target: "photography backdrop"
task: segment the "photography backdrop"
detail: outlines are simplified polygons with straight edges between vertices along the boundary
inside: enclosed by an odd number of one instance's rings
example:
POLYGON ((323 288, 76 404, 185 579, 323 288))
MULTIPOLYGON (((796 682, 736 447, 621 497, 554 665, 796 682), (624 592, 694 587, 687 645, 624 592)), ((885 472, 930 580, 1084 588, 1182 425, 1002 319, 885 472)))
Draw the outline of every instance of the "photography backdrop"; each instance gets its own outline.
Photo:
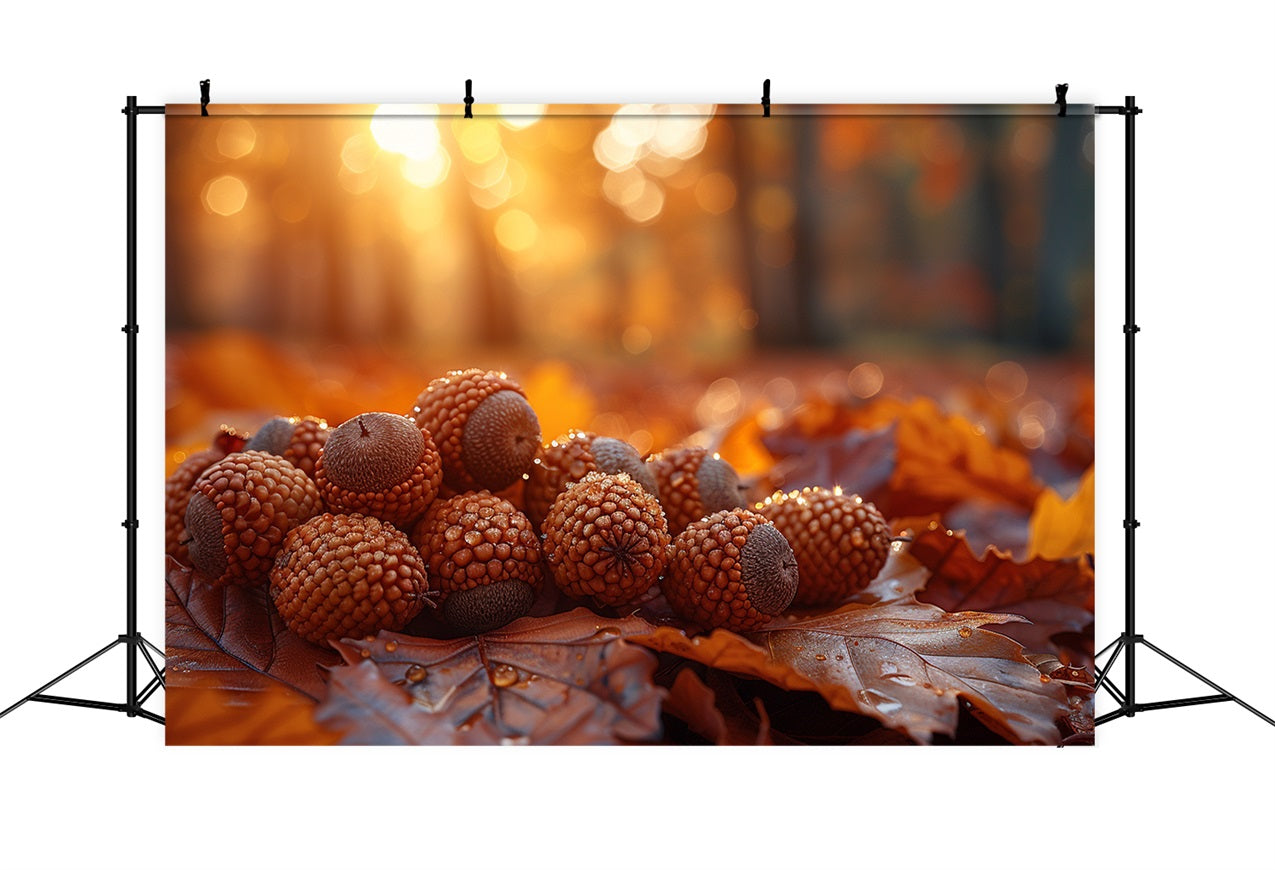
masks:
MULTIPOLYGON (((1075 95, 1105 101, 1133 92, 1147 111, 1139 120, 1140 283, 1191 298, 1187 287, 1214 287, 1216 305, 1149 304, 1140 309, 1142 369, 1161 376, 1140 380, 1140 456, 1168 467, 1184 456, 1211 456, 1214 498, 1261 527, 1275 521, 1266 491, 1275 480, 1271 456, 1215 450, 1216 429, 1180 426, 1184 390, 1199 414, 1217 418, 1271 387, 1272 346, 1262 340, 1275 314, 1271 272, 1263 253, 1275 219, 1261 204, 1275 194, 1275 169, 1264 159, 1275 116, 1238 110, 1259 99, 1270 70, 1265 45, 1275 11, 1237 2, 1220 2, 1216 16, 1162 19, 1152 39, 1128 40, 1148 23, 1138 7, 1080 3, 1073 14, 1103 23, 1086 34, 1084 55, 1059 27, 1058 10, 978 1, 966 7, 848 8, 812 28, 819 6, 798 3, 766 20, 666 2, 635 18, 630 7, 596 5, 549 28, 541 10, 494 3, 505 25, 474 41, 440 37, 466 28, 466 10, 378 4, 397 23, 374 39, 352 40, 345 19, 244 3, 259 27, 246 32, 241 18, 145 2, 130 31, 148 50, 120 52, 118 10, 86 6, 70 30, 61 9, 29 6, 15 12, 15 28, 34 35, 0 57, 0 88, 11 105, 30 97, 31 88, 83 96, 89 71, 95 96, 45 118, 42 148, 22 136, 0 140, 5 162, 32 170, 11 177, 10 196, 27 209, 4 273, 10 286, 44 286, 52 261, 70 286, 92 287, 69 318, 61 297, 37 293, 15 296, 12 312, 23 322, 57 322, 61 339, 102 364, 90 372, 32 330, 0 348, 8 372, 42 365, 43 378, 9 382, 15 400, 42 414, 59 415, 72 397, 93 419, 120 420, 122 143, 122 95, 134 93, 154 102, 194 100, 197 80, 212 73, 223 96, 250 102, 387 99, 402 103, 456 100, 464 77, 478 75, 478 94, 487 101, 756 100, 758 79, 774 76, 776 100, 1042 100, 1041 87, 1069 77, 1075 95), (50 179, 73 165, 96 182, 81 187, 79 210, 48 194, 50 179), (1197 113, 1160 111, 1175 102, 1228 107, 1226 146, 1197 113), (1182 352, 1177 336, 1190 334, 1198 349, 1253 377, 1230 379, 1182 352), (907 33, 904 56, 896 39, 857 39, 854 53, 844 51, 846 34, 907 33), (654 43, 670 57, 712 58, 695 66, 650 63, 654 43), (55 224, 80 240, 68 258, 65 235, 46 230, 55 224), (1182 170, 1209 154, 1200 174, 1182 170), (1180 63, 1184 45, 1201 63, 1180 63)), ((218 867, 249 853, 282 867, 341 867, 368 858, 417 859, 418 837, 383 841, 281 838, 261 825, 191 850, 186 826, 153 826, 138 840, 145 807, 117 798, 124 779, 157 793, 172 780, 175 756, 159 728, 117 716, 38 707, 6 719, 8 774, 26 798, 10 815, 10 854, 32 866, 168 867, 178 852, 189 867, 218 867), (75 816, 79 837, 64 837, 67 814, 75 816), (58 747, 56 754, 22 751, 19 746, 58 747)), ((1094 830, 1094 848, 1132 868, 1269 865, 1264 823, 1275 809, 1275 796, 1246 786, 1255 772, 1275 762, 1267 727, 1234 705, 1218 703, 1105 727, 1099 751, 1013 752, 1019 779, 1083 781, 1095 799, 1137 781, 1146 786, 1116 824, 1094 830), (1171 839, 1156 835, 1178 813, 1199 823, 1171 839), (1179 767, 1161 764, 1170 755, 1193 767, 1187 791, 1179 767)), ((915 815, 900 811, 934 767, 935 753, 850 750, 830 765, 803 764, 823 750, 793 750, 782 780, 822 794, 828 766, 871 779, 879 800, 855 807, 855 819, 875 835, 855 841, 856 856, 898 861, 901 837, 914 846, 912 865, 944 862, 951 867, 1069 866, 1069 855, 1041 850, 1039 804, 1004 802, 1004 779, 967 777, 961 806, 925 819, 933 840, 917 842, 915 815), (988 820, 980 808, 994 802, 1002 822, 996 850, 951 848, 988 820)), ((1143 474, 1139 560, 1162 592, 1140 597, 1139 615, 1166 646, 1193 645, 1194 664, 1264 710, 1275 706, 1275 687, 1260 656, 1235 656, 1231 622, 1197 619, 1199 582, 1174 546, 1180 478, 1143 474)), ((1113 563, 1121 554, 1120 397, 1123 346, 1121 136, 1098 136, 1097 329, 1099 450, 1105 473, 1098 497, 1098 546, 1113 563)), ((301 826, 313 820, 313 797, 336 780, 355 781, 387 754, 375 748, 227 752, 214 747, 179 750, 181 775, 201 786, 185 795, 188 813, 212 817, 237 801, 265 763, 291 772, 275 782, 277 822, 301 826)), ((663 822, 666 848, 706 866, 829 862, 842 853, 843 802, 789 802, 770 809, 774 823, 809 831, 800 838, 706 840, 701 833, 736 818, 730 802, 696 804, 700 816, 663 822)), ((445 783, 453 801, 481 801, 492 784, 472 774, 475 760, 500 757, 509 794, 571 804, 579 782, 597 780, 592 752, 512 753, 494 749, 444 755, 394 753, 398 778, 445 783)), ((143 236, 155 242, 141 263, 149 407, 141 429, 155 462, 142 491, 159 491, 164 478, 163 455, 163 123, 141 125, 143 236)), ((529 856, 524 843, 486 841, 494 861, 548 867, 587 866, 614 841, 606 825, 619 804, 639 811, 668 792, 649 772, 649 752, 617 751, 613 771, 630 781, 631 797, 576 803, 577 829, 549 853, 529 856)), ((58 628, 85 638, 116 631, 123 580, 109 571, 84 587, 58 628)), ((745 763, 751 751, 703 749, 683 753, 725 792, 779 787, 780 774, 745 763)), ((114 502, 81 531, 84 547, 122 560, 124 540, 114 502)), ((13 554, 15 569, 35 573, 65 540, 61 527, 48 523, 30 530, 31 546, 13 554)), ((56 513, 64 501, 34 464, 11 471, 33 510, 56 513)), ((81 653, 78 645, 44 657, 49 668, 10 667, 0 677, 7 698, 22 697, 36 675, 67 666, 81 653)), ((474 836, 490 833, 485 819, 457 817, 455 837, 430 842, 438 861, 465 861, 474 836)), ((45 649, 48 625, 39 619, 8 626, 14 649, 45 649)), ((1103 639, 1119 631, 1121 588, 1097 588, 1103 639)), ((1239 578, 1254 568, 1248 547, 1217 551, 1216 573, 1239 578)), ((1139 677, 1146 692, 1179 693, 1196 689, 1168 668, 1139 677)), ((87 692, 118 693, 122 666, 84 674, 87 692)), ((163 634, 162 601, 143 594, 141 623, 149 638, 163 634)), ((48 602, 42 586, 14 584, 12 605, 36 610, 48 602)), ((149 553, 163 549, 161 506, 142 513, 149 553)), ((948 754, 981 766, 1000 764, 1005 750, 977 747, 948 754)), ((1252 610, 1275 608, 1275 589, 1257 581, 1244 589, 1252 610)), ((49 432, 51 446, 70 455, 82 446, 79 429, 49 432)), ((123 432, 106 427, 99 435, 105 456, 123 455, 123 432)), ((1272 408, 1260 403, 1249 408, 1255 426, 1272 426, 1272 408)), ((612 853, 615 866, 642 867, 650 855, 612 853)), ((18 429, 0 432, 6 449, 19 449, 27 435, 18 429)), ((107 463, 100 473, 119 492, 124 469, 107 463)), ((162 565, 155 559, 149 584, 162 589, 162 565)))
MULTIPOLYGON (((460 106, 302 106, 167 107, 167 436, 169 447, 169 738, 171 742, 543 742, 846 743, 1092 742, 1094 385, 1093 378, 1093 107, 1073 105, 1063 118, 1054 106, 781 106, 768 118, 756 106, 631 104, 606 106, 501 105, 465 119, 460 106), (765 625, 706 621, 676 607, 671 565, 661 586, 592 600, 537 564, 549 588, 510 638, 478 640, 472 671, 440 640, 458 633, 428 613, 305 629, 284 602, 286 533, 319 512, 362 512, 328 488, 315 461, 330 429, 365 412, 409 413, 431 377, 469 367, 504 372, 524 390, 546 443, 578 430, 625 441, 656 470, 670 534, 719 507, 762 507, 774 494, 820 487, 807 541, 786 525, 805 582, 789 612, 765 625), (239 449, 266 449, 262 438, 231 444, 223 426, 247 439, 276 416, 310 419, 270 446, 319 484, 321 495, 287 523, 263 533, 256 499, 212 489, 239 449), (729 504, 681 509, 675 488, 686 447, 718 454, 741 475, 743 496, 729 504), (554 671, 556 644, 535 633, 551 619, 622 619, 591 671, 554 671), (186 545, 200 521, 185 513, 191 488, 218 501, 216 542, 186 545), (646 674, 618 694, 604 654, 631 643, 646 674), (839 524, 860 495, 885 515, 879 539, 839 524), (266 728, 259 720, 290 701, 325 728, 266 728), (686 640, 699 636, 742 657, 734 665, 686 640), (352 685, 361 657, 376 664, 379 683, 352 685), (561 711, 579 709, 580 727, 561 728, 561 711), (229 730, 216 698, 245 720, 229 730)), ((410 535, 438 585, 452 567, 430 544, 432 490, 417 511, 377 514, 410 535)), ((528 454, 529 481, 500 492, 539 529, 548 507, 528 454)), ((445 471, 445 492, 480 488, 445 471)), ((338 606, 306 598, 299 608, 338 606)), ((552 465, 552 444, 535 461, 552 465)))

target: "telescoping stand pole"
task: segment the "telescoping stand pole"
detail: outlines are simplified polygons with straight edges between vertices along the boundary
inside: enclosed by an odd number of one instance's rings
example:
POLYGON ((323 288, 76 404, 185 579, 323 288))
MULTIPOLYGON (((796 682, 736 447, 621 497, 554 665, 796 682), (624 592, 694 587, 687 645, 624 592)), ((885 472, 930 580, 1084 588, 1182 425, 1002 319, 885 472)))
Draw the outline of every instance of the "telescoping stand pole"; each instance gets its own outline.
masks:
POLYGON ((142 708, 143 704, 158 690, 164 687, 164 670, 157 665, 155 656, 163 658, 164 652, 140 635, 137 625, 137 568, 138 564, 137 463, 138 378, 137 373, 137 117, 141 114, 164 114, 164 106, 138 106, 136 96, 129 96, 123 112, 126 117, 126 301, 127 322, 123 328, 127 344, 126 503, 127 517, 122 524, 126 531, 126 632, 1 712, 1 718, 29 701, 123 712, 131 718, 140 717, 162 724, 165 718, 142 708), (46 691, 118 646, 126 648, 126 689, 123 702, 112 702, 50 694, 46 691), (152 679, 138 691, 138 655, 143 658, 153 675, 152 679))
POLYGON ((1095 725, 1100 725, 1120 717, 1133 717, 1137 712, 1233 701, 1275 727, 1275 720, 1248 704, 1153 644, 1135 631, 1135 531, 1140 524, 1135 520, 1134 379, 1134 339, 1139 330, 1134 318, 1135 284, 1135 190, 1134 133, 1136 116, 1141 113, 1133 96, 1126 96, 1124 106, 1095 106, 1095 114, 1123 114, 1125 121, 1125 290, 1126 314, 1123 330, 1125 338, 1125 457, 1126 469, 1125 492, 1125 627, 1120 636, 1095 656, 1095 665, 1111 649, 1106 665, 1096 670, 1096 687, 1106 691, 1118 702, 1119 708, 1096 718, 1095 725), (1215 690, 1215 694, 1143 703, 1136 701, 1135 688, 1136 667, 1135 653, 1140 644, 1215 690), (1123 691, 1116 686, 1112 677, 1113 667, 1122 652, 1125 656, 1123 691))

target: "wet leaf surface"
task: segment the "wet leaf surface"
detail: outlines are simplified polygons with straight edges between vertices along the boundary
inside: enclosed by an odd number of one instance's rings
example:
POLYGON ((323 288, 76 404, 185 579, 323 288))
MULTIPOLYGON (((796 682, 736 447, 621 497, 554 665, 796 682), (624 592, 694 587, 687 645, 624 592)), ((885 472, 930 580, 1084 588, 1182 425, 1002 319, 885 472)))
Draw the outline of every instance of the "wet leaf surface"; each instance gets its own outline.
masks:
MULTIPOLYGON (((819 692, 833 708, 868 715, 920 742, 930 742, 935 734, 955 734, 960 703, 967 702, 972 713, 999 735, 1018 743, 1057 743, 1060 737, 1055 721, 1067 713, 1066 692, 1027 660, 1019 643, 986 628, 1023 621, 1012 613, 948 612, 908 597, 869 604, 852 603, 826 614, 775 620, 763 630, 744 636, 720 629, 697 637, 671 625, 660 626, 634 641, 722 670, 759 677, 787 689, 819 692)), ((891 574, 914 562, 896 552, 891 574)))
POLYGON ((322 667, 336 664, 340 659, 334 651, 313 645, 288 631, 263 587, 211 586, 192 571, 167 558, 166 595, 167 687, 215 688, 231 692, 252 693, 279 686, 313 702, 324 694, 322 667))
POLYGON ((652 682, 656 659, 646 650, 622 640, 648 628, 646 623, 638 618, 607 619, 581 607, 567 613, 518 620, 503 629, 481 635, 442 641, 382 631, 374 640, 348 640, 336 644, 347 666, 332 669, 328 695, 315 713, 319 723, 345 732, 344 742, 364 744, 607 744, 657 741, 660 736, 660 707, 664 692, 652 682))

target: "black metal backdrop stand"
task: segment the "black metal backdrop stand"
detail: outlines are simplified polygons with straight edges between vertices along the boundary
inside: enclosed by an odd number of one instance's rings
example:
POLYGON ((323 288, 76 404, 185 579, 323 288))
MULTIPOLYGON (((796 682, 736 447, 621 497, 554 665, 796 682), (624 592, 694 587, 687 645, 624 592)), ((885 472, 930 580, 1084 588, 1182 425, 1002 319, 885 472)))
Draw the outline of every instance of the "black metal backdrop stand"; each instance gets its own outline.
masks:
POLYGON ((1248 704, 1153 644, 1135 630, 1135 531, 1140 524, 1134 518, 1135 473, 1134 340, 1139 328, 1135 323, 1134 311, 1135 295, 1135 157, 1135 117, 1141 113, 1133 96, 1126 96, 1124 106, 1095 106, 1095 114, 1123 114, 1125 121, 1125 290, 1126 315, 1123 330, 1125 337, 1125 508, 1125 628, 1118 638, 1095 655, 1095 665, 1108 650, 1113 650, 1105 666, 1096 670, 1096 687, 1107 691, 1119 704, 1119 708, 1096 718, 1095 725, 1100 725, 1120 717, 1133 717, 1137 712, 1233 701, 1273 726, 1275 720, 1248 704), (1136 649, 1140 644, 1215 690, 1216 694, 1149 702, 1137 702, 1135 693, 1136 649), (1117 660, 1123 652, 1125 656, 1125 676, 1123 691, 1115 685, 1111 675, 1117 660))
MULTIPOLYGON (((127 517, 123 524, 127 537, 126 588, 127 632, 1 712, 1 718, 29 701, 111 710, 163 723, 165 718, 142 708, 142 704, 164 685, 164 670, 157 665, 152 652, 162 657, 165 653, 141 635, 137 628, 137 246, 137 149, 136 142, 137 116, 145 114, 165 114, 165 106, 138 106, 135 96, 129 96, 123 112, 126 117, 126 291, 127 321, 123 329, 127 337, 127 517), (47 694, 47 690, 120 645, 127 648, 125 701, 111 702, 47 694), (144 659, 154 676, 141 690, 137 689, 138 655, 144 659)), ((1139 329, 1134 323, 1135 253, 1134 220, 1134 121, 1140 110, 1133 96, 1127 96, 1123 105, 1093 107, 1096 115, 1123 115, 1125 120, 1125 345, 1125 459, 1125 628, 1119 637, 1096 654, 1095 663, 1111 650, 1107 663, 1096 671, 1096 687, 1109 693, 1120 707, 1096 718, 1096 725, 1145 711, 1232 701, 1274 726, 1275 720, 1248 704, 1136 633, 1135 614, 1136 581, 1134 557, 1134 533, 1139 524, 1134 518, 1135 455, 1134 436, 1134 338, 1139 329), (1216 694, 1140 703, 1135 696, 1136 650, 1140 644, 1215 690, 1216 694), (1111 673, 1120 654, 1126 655, 1124 689, 1117 688, 1111 673)), ((1066 116, 1066 84, 1057 86, 1058 115, 1066 116)), ((201 83, 201 115, 208 115, 209 80, 201 83)), ((762 104, 764 115, 770 117, 769 78, 764 82, 762 104)), ((471 79, 466 81, 466 117, 472 117, 471 79)))
POLYGON ((137 364, 137 116, 141 114, 165 114, 164 106, 138 106, 136 96, 129 96, 122 112, 126 118, 126 323, 122 330, 126 335, 127 348, 126 401, 126 518, 122 524, 126 531, 126 631, 100 649, 1 712, 1 718, 29 701, 125 712, 130 718, 140 717, 163 724, 165 718, 141 707, 155 692, 164 686, 164 669, 157 664, 152 652, 162 659, 165 653, 141 635, 137 626, 137 395, 138 391, 137 364), (114 702, 50 694, 46 691, 118 646, 126 648, 126 688, 123 702, 114 702), (138 691, 138 659, 140 655, 153 674, 152 679, 138 691))

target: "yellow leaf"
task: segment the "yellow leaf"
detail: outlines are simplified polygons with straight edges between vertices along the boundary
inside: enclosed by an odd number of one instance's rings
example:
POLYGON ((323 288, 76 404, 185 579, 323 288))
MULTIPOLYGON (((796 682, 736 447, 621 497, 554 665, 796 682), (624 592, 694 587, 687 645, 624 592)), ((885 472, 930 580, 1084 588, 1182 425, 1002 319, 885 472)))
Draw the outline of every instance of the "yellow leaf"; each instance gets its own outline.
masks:
POLYGON ((1048 488, 1041 493, 1034 507, 1029 526, 1028 558, 1039 557, 1054 560, 1079 556, 1094 552, 1094 473, 1092 465, 1082 479, 1077 491, 1071 498, 1064 501, 1055 490, 1048 488))

